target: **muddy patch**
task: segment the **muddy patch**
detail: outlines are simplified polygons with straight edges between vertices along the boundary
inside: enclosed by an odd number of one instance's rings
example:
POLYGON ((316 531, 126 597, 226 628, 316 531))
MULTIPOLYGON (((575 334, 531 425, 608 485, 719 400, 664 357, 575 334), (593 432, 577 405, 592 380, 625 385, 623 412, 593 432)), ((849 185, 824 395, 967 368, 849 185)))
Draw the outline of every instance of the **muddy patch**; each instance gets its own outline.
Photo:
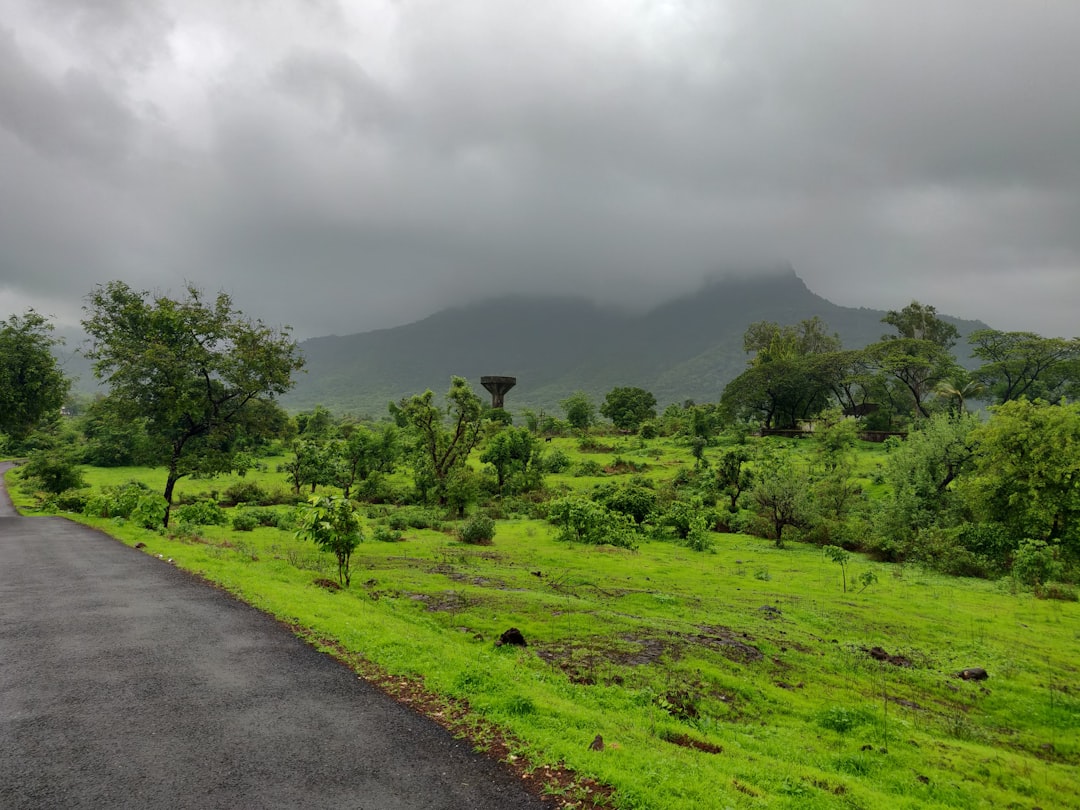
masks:
POLYGON ((723 754, 723 747, 704 741, 695 739, 685 734, 674 734, 663 738, 666 742, 683 747, 712 754, 723 754))

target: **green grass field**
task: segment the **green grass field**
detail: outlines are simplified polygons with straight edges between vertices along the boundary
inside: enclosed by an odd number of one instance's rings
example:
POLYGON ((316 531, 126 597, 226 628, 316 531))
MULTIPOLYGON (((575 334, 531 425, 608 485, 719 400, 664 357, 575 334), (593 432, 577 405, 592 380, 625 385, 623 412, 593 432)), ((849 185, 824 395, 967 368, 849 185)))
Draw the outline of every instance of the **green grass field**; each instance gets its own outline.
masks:
MULTIPOLYGON (((840 567, 811 545, 791 544, 783 549, 748 535, 716 535, 715 553, 697 553, 667 542, 645 542, 637 551, 560 544, 552 527, 536 519, 501 520, 492 546, 466 546, 444 531, 407 530, 401 543, 364 542, 353 558, 353 587, 338 592, 316 582, 336 577, 335 560, 277 528, 242 532, 203 526, 196 536, 171 538, 110 520, 78 518, 171 563, 190 570, 346 654, 355 654, 387 676, 410 679, 486 724, 502 730, 513 743, 505 755, 536 769, 557 763, 614 788, 610 803, 621 808, 1035 808, 1080 807, 1080 604, 1038 599, 1003 582, 951 578, 852 556, 847 581, 871 568, 879 579, 862 592, 842 591, 840 567), (519 628, 529 646, 495 645, 502 631, 519 628), (984 667, 991 677, 981 683, 956 677, 965 667, 984 667), (589 748, 598 733, 604 750, 589 748)), ((576 462, 589 457, 608 467, 616 456, 650 465, 640 473, 661 481, 689 464, 685 449, 659 440, 642 449, 634 440, 615 440, 611 451, 582 454, 570 440, 554 441, 576 462)), ((86 470, 94 486, 137 478, 158 489, 164 479, 160 470, 86 470)), ((585 491, 606 478, 550 475, 548 485, 585 491)), ((869 487, 882 451, 863 449, 858 468, 869 487)), ((180 494, 223 489, 230 480, 182 481, 180 494)), ((565 793, 566 806, 591 806, 582 789, 565 793)), ((285 486, 272 464, 258 477, 267 484, 285 486)), ((9 478, 16 503, 30 503, 9 478)))

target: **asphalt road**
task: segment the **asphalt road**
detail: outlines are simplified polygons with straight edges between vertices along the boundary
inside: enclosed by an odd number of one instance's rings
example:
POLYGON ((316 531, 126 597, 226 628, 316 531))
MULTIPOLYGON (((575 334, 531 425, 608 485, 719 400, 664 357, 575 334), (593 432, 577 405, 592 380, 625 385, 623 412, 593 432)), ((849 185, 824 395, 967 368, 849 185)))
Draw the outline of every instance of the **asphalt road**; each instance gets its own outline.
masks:
POLYGON ((163 562, 87 528, 59 518, 17 518, 0 484, 0 808, 354 808, 366 810, 507 810, 546 807, 498 764, 475 753, 441 728, 385 696, 331 658, 313 650, 268 617, 163 562))

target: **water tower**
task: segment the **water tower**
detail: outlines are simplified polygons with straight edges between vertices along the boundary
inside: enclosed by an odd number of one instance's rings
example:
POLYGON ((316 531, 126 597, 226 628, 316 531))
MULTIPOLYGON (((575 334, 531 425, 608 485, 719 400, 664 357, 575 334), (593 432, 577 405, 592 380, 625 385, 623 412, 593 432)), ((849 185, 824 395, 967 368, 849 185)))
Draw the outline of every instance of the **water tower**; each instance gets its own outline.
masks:
POLYGON ((492 408, 503 408, 505 394, 509 392, 516 384, 516 377, 506 376, 483 376, 481 379, 481 384, 492 396, 492 408))

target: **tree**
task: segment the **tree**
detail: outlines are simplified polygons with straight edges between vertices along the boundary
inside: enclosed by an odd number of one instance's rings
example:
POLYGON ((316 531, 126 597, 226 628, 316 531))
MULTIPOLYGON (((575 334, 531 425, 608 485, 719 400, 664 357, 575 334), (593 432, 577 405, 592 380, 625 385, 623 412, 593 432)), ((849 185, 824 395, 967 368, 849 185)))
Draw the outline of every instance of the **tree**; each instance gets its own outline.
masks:
POLYGON ((53 327, 45 318, 30 309, 23 316, 12 316, 8 321, 0 320, 0 434, 7 434, 18 442, 26 438, 43 420, 52 415, 58 415, 68 393, 70 383, 63 375, 51 350, 61 342, 51 336, 53 327))
POLYGON ((87 298, 85 328, 91 341, 87 356, 94 361, 95 375, 107 383, 112 407, 125 418, 144 419, 157 461, 167 466, 164 525, 168 526, 174 488, 178 479, 191 474, 212 474, 234 470, 240 441, 245 437, 257 437, 275 428, 266 419, 277 410, 265 406, 292 386, 291 374, 304 364, 287 327, 277 331, 243 315, 224 292, 209 303, 198 289, 189 284, 182 300, 135 291, 122 282, 113 282, 96 288, 87 298))
POLYGON ((929 399, 941 382, 956 375, 959 369, 952 355, 936 341, 904 337, 885 340, 868 348, 870 354, 881 373, 893 383, 894 401, 898 411, 904 411, 905 400, 908 412, 914 411, 917 416, 930 417, 929 399))
POLYGON ((80 426, 86 441, 82 456, 82 462, 100 467, 139 466, 153 463, 154 459, 150 440, 146 432, 145 419, 132 419, 118 413, 109 399, 100 396, 89 405, 80 421, 80 426))
POLYGON ((959 333, 955 326, 941 319, 933 306, 921 304, 914 300, 901 311, 889 311, 881 321, 896 328, 897 335, 883 335, 882 340, 904 339, 931 342, 947 352, 954 346, 959 337, 959 333))
POLYGON ((453 471, 465 465, 469 455, 482 438, 482 403, 464 378, 454 376, 448 391, 445 408, 436 406, 431 390, 390 405, 390 410, 400 427, 408 428, 412 432, 414 469, 419 487, 425 488, 424 480, 430 477, 440 503, 445 505, 447 479, 453 471))
POLYGON ((599 412, 614 424, 617 429, 636 433, 642 422, 656 418, 656 399, 652 393, 638 387, 617 387, 608 392, 599 412))
POLYGON ((297 439, 292 445, 293 458, 279 465, 278 470, 285 473, 294 493, 298 495, 303 487, 310 486, 312 495, 318 485, 333 483, 333 463, 331 447, 313 440, 297 439))
POLYGON ((398 429, 392 425, 384 425, 376 429, 360 425, 349 425, 342 429, 347 436, 335 445, 337 460, 335 468, 335 484, 342 488, 345 497, 349 497, 351 489, 359 482, 366 482, 376 473, 391 473, 400 455, 400 439, 398 429))
POLYGON ((351 581, 350 565, 351 555, 363 539, 363 532, 359 515, 353 503, 347 498, 335 496, 314 496, 299 509, 300 527, 296 532, 296 538, 304 540, 310 540, 324 550, 334 553, 338 563, 338 581, 348 587, 351 581))
POLYGON ((974 504, 979 518, 1002 525, 1007 529, 1014 548, 1027 538, 1060 546, 1074 560, 1080 560, 1080 404, 1052 405, 1042 401, 1015 400, 994 407, 991 420, 974 431, 972 438, 978 449, 971 487, 966 491, 974 504))
POLYGON ((480 457, 481 462, 491 464, 496 474, 496 483, 500 495, 505 491, 520 492, 538 488, 542 483, 542 472, 540 444, 532 433, 526 428, 508 428, 498 432, 489 440, 480 457))
POLYGON ((749 494, 750 504, 754 517, 752 529, 761 535, 773 539, 778 547, 783 547, 785 528, 804 529, 810 525, 812 517, 812 505, 810 499, 810 479, 806 472, 793 464, 790 458, 766 457, 762 462, 757 479, 749 494))
POLYGON ((747 447, 738 446, 726 450, 716 462, 715 471, 715 481, 719 493, 728 499, 728 511, 733 514, 737 512, 740 496, 754 484, 754 475, 748 464, 751 459, 751 453, 747 447))
POLYGON ((1075 363, 1080 357, 1080 339, 1044 338, 1032 332, 1009 332, 988 329, 975 331, 969 337, 973 355, 984 362, 972 376, 985 387, 999 404, 1025 397, 1032 399, 1041 398, 1052 402, 1061 398, 1069 384, 1075 382, 1075 363))
POLYGON ((595 422, 596 407, 587 394, 581 391, 578 391, 559 403, 566 413, 567 422, 574 428, 580 430, 586 430, 595 422))
POLYGON ((830 391, 827 377, 823 375, 819 357, 840 351, 840 340, 834 335, 828 335, 825 323, 815 316, 791 327, 769 322, 758 322, 751 325, 744 334, 744 350, 755 355, 748 361, 749 368, 726 386, 721 399, 721 407, 728 419, 750 418, 760 421, 764 428, 795 428, 802 422, 813 418, 827 406, 830 391))
POLYGON ((890 454, 884 474, 888 492, 875 522, 881 550, 891 557, 902 557, 915 548, 919 537, 930 529, 952 522, 953 482, 972 468, 975 450, 971 435, 979 421, 974 415, 965 412, 955 415, 937 414, 919 423, 903 444, 890 454))

